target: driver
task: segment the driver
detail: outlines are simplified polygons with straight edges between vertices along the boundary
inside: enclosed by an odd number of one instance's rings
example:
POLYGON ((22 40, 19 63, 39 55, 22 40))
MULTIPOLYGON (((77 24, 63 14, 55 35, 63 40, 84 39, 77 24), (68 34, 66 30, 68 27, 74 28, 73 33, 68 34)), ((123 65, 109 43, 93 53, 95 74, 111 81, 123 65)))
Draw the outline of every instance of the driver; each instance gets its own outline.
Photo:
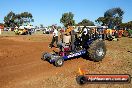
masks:
POLYGON ((85 25, 82 30, 82 45, 81 43, 82 47, 82 48, 86 48, 85 45, 88 39, 89 39, 89 35, 88 34, 90 33, 88 33, 90 29, 88 29, 85 25))
POLYGON ((63 35, 63 42, 65 45, 66 46, 70 46, 71 42, 71 34, 69 32, 63 35))

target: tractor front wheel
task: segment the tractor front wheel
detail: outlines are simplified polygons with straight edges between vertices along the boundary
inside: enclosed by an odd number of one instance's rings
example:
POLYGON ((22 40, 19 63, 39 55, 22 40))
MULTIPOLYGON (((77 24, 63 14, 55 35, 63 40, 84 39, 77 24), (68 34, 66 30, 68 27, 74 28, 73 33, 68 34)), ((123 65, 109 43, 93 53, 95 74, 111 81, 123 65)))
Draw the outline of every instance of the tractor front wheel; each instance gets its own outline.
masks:
POLYGON ((57 67, 61 67, 62 66, 64 62, 63 58, 59 57, 61 58, 57 58, 54 63, 55 66, 57 67))
POLYGON ((42 55, 41 59, 45 61, 46 59, 45 54, 46 56, 47 52, 43 52, 42 55))

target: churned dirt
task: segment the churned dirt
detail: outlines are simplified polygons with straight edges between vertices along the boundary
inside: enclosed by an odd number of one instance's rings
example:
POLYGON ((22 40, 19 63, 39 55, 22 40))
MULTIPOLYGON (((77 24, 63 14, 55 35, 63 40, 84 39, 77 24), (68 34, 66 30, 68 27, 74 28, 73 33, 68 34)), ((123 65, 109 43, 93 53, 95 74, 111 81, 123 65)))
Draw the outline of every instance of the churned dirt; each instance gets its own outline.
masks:
POLYGON ((107 49, 107 53, 104 59, 100 62, 95 62, 81 58, 69 60, 65 61, 63 66, 61 67, 56 67, 46 61, 41 61, 41 56, 42 52, 52 52, 52 49, 47 48, 51 40, 51 36, 49 35, 35 35, 31 36, 25 35, 27 36, 0 36, 0 88, 132 88, 132 83, 128 84, 88 84, 81 86, 77 84, 75 79, 78 74, 78 68, 84 69, 87 70, 88 75, 89 74, 128 74, 132 75, 132 38, 120 38, 119 41, 105 41, 106 43, 107 49))

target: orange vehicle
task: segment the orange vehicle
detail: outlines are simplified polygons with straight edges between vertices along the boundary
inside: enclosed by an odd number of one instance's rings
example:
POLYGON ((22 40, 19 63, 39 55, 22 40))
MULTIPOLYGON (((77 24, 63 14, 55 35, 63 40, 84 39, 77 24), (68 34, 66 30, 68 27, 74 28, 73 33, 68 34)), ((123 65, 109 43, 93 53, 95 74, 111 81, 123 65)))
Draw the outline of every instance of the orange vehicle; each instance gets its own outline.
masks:
POLYGON ((106 34, 111 34, 112 36, 112 29, 107 29, 106 32, 106 34))
POLYGON ((18 35, 27 35, 28 34, 28 30, 24 29, 18 29, 14 30, 15 34, 18 35))
POLYGON ((118 37, 121 38, 123 34, 124 31, 123 30, 119 30, 118 33, 118 37))
POLYGON ((66 31, 68 33, 72 31, 73 29, 74 31, 74 27, 70 26, 69 25, 66 31))

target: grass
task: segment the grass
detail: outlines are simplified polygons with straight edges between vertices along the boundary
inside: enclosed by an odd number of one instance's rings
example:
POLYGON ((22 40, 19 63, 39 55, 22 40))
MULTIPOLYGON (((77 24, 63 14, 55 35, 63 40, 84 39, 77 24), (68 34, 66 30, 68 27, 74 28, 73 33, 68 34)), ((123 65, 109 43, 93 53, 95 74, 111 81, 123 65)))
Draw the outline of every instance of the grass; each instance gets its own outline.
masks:
POLYGON ((14 31, 2 31, 0 36, 15 36, 15 35, 14 31))
POLYGON ((33 35, 43 35, 43 31, 35 31, 37 32, 33 33, 33 35))
MULTIPOLYGON (((0 36, 16 36, 14 32, 15 31, 2 31, 1 35, 0 36)), ((31 34, 33 35, 43 35, 43 31, 37 31, 34 33, 31 34)))
MULTIPOLYGON (((31 34, 33 35, 15 35, 14 31, 2 31, 2 34, 0 36, 1 36, 5 37, 3 36, 10 37, 15 37, 16 36, 22 38, 20 37, 24 37, 27 41, 28 40, 35 42, 50 42, 52 38, 52 34, 43 34, 43 31, 37 31, 33 33, 31 34)), ((18 39, 19 39, 19 38, 18 37, 18 39)))
POLYGON ((12 31, 2 31, 2 34, 0 36, 5 37, 9 37, 15 40, 15 39, 19 40, 23 40, 24 42, 24 40, 28 41, 37 42, 50 42, 52 38, 52 35, 50 34, 43 34, 43 31, 37 31, 31 35, 14 35, 16 34, 12 31), (17 37, 17 38, 16 39, 16 37, 17 37))

